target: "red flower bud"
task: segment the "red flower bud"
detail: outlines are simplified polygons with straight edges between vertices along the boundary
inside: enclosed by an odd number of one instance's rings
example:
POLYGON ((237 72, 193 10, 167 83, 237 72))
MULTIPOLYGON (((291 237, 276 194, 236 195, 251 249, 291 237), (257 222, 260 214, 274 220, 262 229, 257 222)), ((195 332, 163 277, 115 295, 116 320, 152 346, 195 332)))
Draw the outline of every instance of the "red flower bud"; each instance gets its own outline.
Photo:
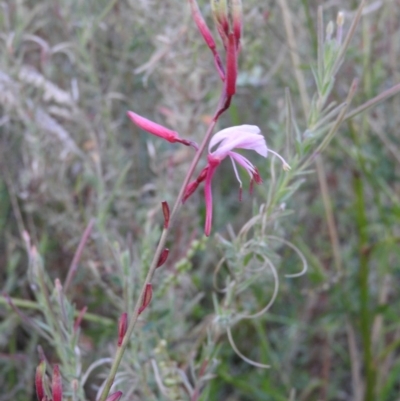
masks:
POLYGON ((212 12, 216 25, 219 34, 221 38, 225 48, 227 47, 228 38, 229 30, 230 32, 229 25, 229 16, 227 0, 212 0, 211 3, 212 12))
POLYGON ((123 313, 120 318, 119 320, 118 329, 118 346, 121 346, 122 343, 127 329, 127 313, 123 313))
POLYGON ((62 401, 62 381, 60 372, 59 367, 58 365, 55 365, 53 369, 52 386, 52 401, 62 401))
POLYGON ((226 74, 226 93, 229 98, 234 95, 236 91, 237 67, 237 46, 234 33, 230 33, 228 39, 228 44, 226 60, 227 67, 226 74))
POLYGON ((118 391, 112 394, 107 397, 106 401, 118 401, 121 397, 124 394, 120 391, 118 391))
POLYGON ((196 180, 188 184, 185 190, 185 192, 182 199, 182 203, 184 203, 195 191, 199 185, 199 184, 205 180, 209 166, 206 166, 201 172, 196 180))
POLYGON ((181 143, 187 146, 193 146, 197 150, 198 146, 192 141, 187 140, 180 138, 178 133, 163 126, 149 120, 131 111, 128 111, 127 114, 131 121, 139 127, 148 132, 154 135, 162 138, 166 140, 171 143, 175 143, 176 142, 181 143))
POLYGON ((192 14, 194 20, 197 26, 207 45, 213 53, 214 57, 214 63, 222 81, 224 81, 225 77, 224 69, 218 52, 216 46, 214 39, 210 30, 206 24, 197 4, 196 0, 189 0, 191 6, 192 14))
POLYGON ((216 45, 214 39, 210 30, 206 24, 202 15, 199 8, 196 0, 189 0, 191 8, 193 18, 200 32, 209 48, 213 51, 216 47, 216 45))
POLYGON ((242 29, 242 1, 240 0, 231 0, 232 14, 233 30, 237 47, 239 47, 242 29))
POLYGON ((143 298, 141 307, 139 309, 138 314, 140 315, 146 308, 149 304, 151 300, 152 296, 152 286, 149 282, 148 284, 146 284, 145 292, 143 298))
POLYGON ((165 248, 162 252, 160 256, 157 264, 157 268, 163 265, 167 259, 169 254, 169 249, 167 248, 165 248))
POLYGON ((44 387, 44 379, 46 368, 46 364, 44 360, 42 360, 36 369, 35 382, 36 392, 38 400, 38 401, 42 401, 45 396, 44 387))
POLYGON ((162 207, 164 218, 164 228, 167 229, 169 225, 170 213, 169 206, 167 202, 165 201, 162 202, 162 207))

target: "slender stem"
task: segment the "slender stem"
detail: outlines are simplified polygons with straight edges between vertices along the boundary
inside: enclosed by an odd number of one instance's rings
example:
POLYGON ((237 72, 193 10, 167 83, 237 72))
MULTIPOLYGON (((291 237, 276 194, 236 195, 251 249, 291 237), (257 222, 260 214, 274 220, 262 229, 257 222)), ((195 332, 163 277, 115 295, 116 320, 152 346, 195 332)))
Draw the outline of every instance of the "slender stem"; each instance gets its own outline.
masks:
POLYGON ((374 106, 399 93, 400 91, 400 82, 392 87, 386 90, 375 97, 369 100, 363 104, 351 111, 345 116, 344 120, 346 120, 350 119, 368 109, 374 106))
POLYGON ((125 335, 121 345, 117 349, 109 374, 107 378, 102 392, 99 401, 105 401, 108 395, 115 378, 119 366, 130 339, 139 316, 139 310, 145 293, 146 285, 150 283, 154 275, 161 252, 164 250, 167 238, 170 228, 173 223, 174 219, 182 204, 182 200, 188 183, 192 175, 208 142, 214 128, 217 120, 213 119, 208 128, 201 144, 199 147, 184 179, 170 216, 170 223, 167 228, 163 229, 160 239, 146 277, 136 303, 125 335))
MULTIPOLYGON (((42 310, 42 306, 36 302, 23 299, 9 297, 12 304, 19 308, 29 309, 36 310, 42 310)), ((115 322, 111 319, 94 314, 90 313, 85 313, 83 316, 83 320, 89 321, 101 324, 105 326, 110 326, 115 325, 115 322)), ((9 306, 8 301, 6 298, 0 296, 0 305, 4 305, 9 306)), ((74 316, 78 317, 80 311, 75 311, 74 316)))
POLYGON ((296 37, 294 31, 289 8, 286 0, 279 0, 279 5, 282 11, 284 24, 290 51, 291 58, 294 69, 295 78, 299 89, 301 101, 305 118, 307 119, 308 114, 310 107, 310 101, 307 90, 306 82, 303 74, 300 68, 301 62, 299 54, 299 48, 296 42, 296 37))
POLYGON ((365 380, 366 384, 364 401, 374 401, 375 374, 372 351, 372 337, 371 312, 369 306, 369 268, 368 263, 369 259, 367 225, 366 206, 364 200, 363 182, 359 173, 356 173, 354 180, 354 190, 356 198, 355 202, 356 212, 356 221, 359 233, 359 271, 360 301, 360 326, 363 345, 365 373, 365 380))
POLYGON ((95 221, 94 219, 91 219, 82 236, 77 249, 74 256, 68 271, 67 277, 65 281, 63 290, 65 294, 67 292, 70 285, 74 276, 75 276, 78 266, 79 261, 83 251, 86 243, 94 225, 95 221))
POLYGON ((321 155, 317 155, 316 160, 317 171, 320 187, 321 193, 325 211, 328 228, 329 237, 332 245, 334 263, 336 268, 337 273, 342 273, 342 263, 340 247, 335 219, 328 185, 323 161, 321 155))

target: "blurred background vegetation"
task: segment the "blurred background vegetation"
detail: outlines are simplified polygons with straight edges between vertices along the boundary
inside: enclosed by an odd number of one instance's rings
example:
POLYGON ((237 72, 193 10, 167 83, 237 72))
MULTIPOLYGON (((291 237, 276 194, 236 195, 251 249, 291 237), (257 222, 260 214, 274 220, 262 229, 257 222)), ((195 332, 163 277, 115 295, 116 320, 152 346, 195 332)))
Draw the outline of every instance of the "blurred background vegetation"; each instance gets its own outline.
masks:
MULTIPOLYGON (((131 309, 160 234, 162 223, 161 200, 174 201, 193 152, 149 136, 130 124, 125 113, 129 109, 178 131, 182 137, 200 141, 218 100, 220 85, 210 54, 192 20, 187 2, 174 0, 12 0, 0 2, 0 307, 0 400, 35 400, 34 373, 40 356, 59 365, 64 378, 64 394, 69 399, 95 399, 116 348, 117 324, 120 314, 131 309), (73 263, 74 254, 88 224, 91 231, 78 264, 73 263), (65 282, 71 264, 78 269, 64 297, 55 279, 65 282), (77 312, 87 306, 78 337, 72 326, 77 312), (26 231, 38 253, 29 247, 26 231)), ((117 378, 116 388, 124 391, 124 400, 314 400, 391 401, 400 399, 399 248, 400 237, 400 97, 396 95, 364 113, 345 121, 329 146, 279 205, 279 218, 267 219, 269 235, 278 235, 296 246, 308 262, 308 273, 295 280, 284 275, 302 270, 301 261, 291 247, 278 248, 258 242, 257 247, 277 250, 274 259, 279 278, 279 291, 271 309, 254 320, 243 320, 232 326, 232 335, 241 354, 272 367, 266 371, 244 362, 233 350, 225 330, 213 328, 219 296, 214 293, 212 273, 228 260, 247 264, 245 242, 237 233, 244 227, 247 236, 256 236, 257 228, 245 228, 252 216, 263 216, 276 179, 273 164, 255 161, 265 182, 239 204, 237 183, 228 163, 220 169, 213 184, 215 220, 210 240, 203 238, 204 204, 201 190, 185 204, 168 240, 171 251, 167 262, 157 274, 152 304, 142 317, 117 378)), ((237 96, 219 123, 219 128, 247 123, 259 125, 272 149, 283 150, 287 136, 288 92, 297 131, 307 133, 308 124, 293 63, 293 52, 298 56, 305 89, 311 98, 316 88, 311 68, 317 66, 317 8, 322 5, 325 26, 343 10, 345 35, 360 2, 344 0, 290 2, 283 0, 244 0, 244 28, 237 96)), ((350 111, 400 82, 400 3, 396 0, 368 1, 328 100, 343 103, 353 79, 358 77, 358 86, 350 111)), ((235 309, 255 312, 267 304, 273 293, 274 281, 270 274, 250 284, 234 301, 235 309)), ((208 23, 212 26, 209 3, 198 1, 208 23)))

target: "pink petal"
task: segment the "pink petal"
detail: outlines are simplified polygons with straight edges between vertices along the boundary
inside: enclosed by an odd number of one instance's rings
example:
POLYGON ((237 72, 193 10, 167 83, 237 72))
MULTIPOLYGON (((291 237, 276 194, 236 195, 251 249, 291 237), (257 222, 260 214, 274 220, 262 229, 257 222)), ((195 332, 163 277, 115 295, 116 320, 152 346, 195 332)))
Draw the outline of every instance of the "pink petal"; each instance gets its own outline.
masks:
POLYGON ((235 148, 240 148, 254 150, 262 156, 266 158, 268 150, 265 142, 265 138, 260 134, 260 130, 257 126, 249 125, 242 125, 228 128, 220 131, 213 136, 209 144, 209 152, 213 154, 213 155, 222 159, 226 157, 229 151, 235 148), (220 146, 212 153, 211 149, 220 142, 220 146))
POLYGON ((235 126, 224 129, 214 134, 209 144, 209 150, 217 144, 225 139, 230 139, 233 137, 252 134, 260 134, 260 128, 254 125, 241 125, 239 126, 235 126))

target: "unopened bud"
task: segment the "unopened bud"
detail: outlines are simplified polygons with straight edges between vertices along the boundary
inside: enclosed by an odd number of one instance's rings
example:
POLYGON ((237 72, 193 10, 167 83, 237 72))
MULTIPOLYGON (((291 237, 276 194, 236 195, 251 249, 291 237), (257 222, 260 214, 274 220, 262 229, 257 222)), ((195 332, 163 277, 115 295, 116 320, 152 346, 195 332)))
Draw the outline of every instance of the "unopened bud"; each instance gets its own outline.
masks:
POLYGON ((336 22, 339 27, 343 26, 344 22, 344 12, 341 11, 339 12, 338 13, 336 22))
POLYGON ((112 394, 107 397, 106 401, 118 401, 121 397, 124 394, 120 391, 118 391, 112 394))
POLYGON ((200 173, 197 179, 187 185, 184 195, 182 199, 182 203, 184 203, 195 191, 201 182, 203 182, 206 178, 208 171, 209 167, 207 165, 200 173))
POLYGON ((167 229, 169 225, 170 215, 170 211, 168 203, 165 201, 163 201, 162 204, 162 209, 164 217, 164 228, 167 229))
POLYGON ((326 31, 326 40, 329 41, 331 40, 334 29, 334 25, 332 21, 330 21, 327 26, 326 31))
POLYGON ((42 360, 36 369, 35 382, 36 392, 38 400, 38 401, 42 401, 45 396, 44 387, 44 377, 46 369, 46 364, 44 360, 42 360))
POLYGON ((152 296, 152 286, 149 282, 148 284, 146 284, 145 292, 143 298, 141 307, 139 309, 138 314, 140 315, 146 308, 149 304, 151 300, 152 296))
POLYGON ((169 254, 169 249, 167 248, 165 248, 162 252, 160 256, 156 267, 158 268, 159 267, 163 265, 167 259, 169 254))
POLYGON ((344 18, 344 14, 343 12, 339 12, 337 16, 337 22, 336 20, 337 26, 337 35, 336 40, 337 38, 337 43, 340 45, 342 41, 343 31, 344 18))
POLYGON ((52 400, 55 401, 62 401, 62 381, 60 372, 59 367, 58 365, 55 365, 53 369, 52 386, 52 400))
POLYGON ((211 4, 212 12, 218 32, 222 40, 225 47, 227 47, 228 38, 229 30, 229 16, 227 0, 211 0, 211 4))
POLYGON ((237 69, 237 50, 236 41, 235 37, 233 33, 229 34, 226 61, 227 66, 226 69, 226 94, 228 98, 234 95, 236 91, 237 69))
POLYGON ((192 141, 180 138, 178 133, 165 127, 139 115, 131 111, 128 111, 127 114, 130 120, 136 125, 140 128, 154 135, 164 139, 171 143, 179 143, 183 144, 187 146, 193 146, 197 151, 198 145, 192 141))
POLYGON ((126 333, 127 327, 127 313, 123 313, 120 318, 119 320, 118 329, 118 346, 121 346, 122 343, 126 333))
POLYGON ((240 42, 242 29, 243 14, 242 7, 242 1, 240 0, 231 0, 232 16, 233 30, 235 37, 237 47, 238 47, 240 42))
POLYGON ((210 48, 213 52, 216 47, 216 45, 214 39, 210 30, 204 20, 197 3, 196 0, 189 0, 192 12, 192 15, 195 22, 200 32, 209 48, 210 48))

